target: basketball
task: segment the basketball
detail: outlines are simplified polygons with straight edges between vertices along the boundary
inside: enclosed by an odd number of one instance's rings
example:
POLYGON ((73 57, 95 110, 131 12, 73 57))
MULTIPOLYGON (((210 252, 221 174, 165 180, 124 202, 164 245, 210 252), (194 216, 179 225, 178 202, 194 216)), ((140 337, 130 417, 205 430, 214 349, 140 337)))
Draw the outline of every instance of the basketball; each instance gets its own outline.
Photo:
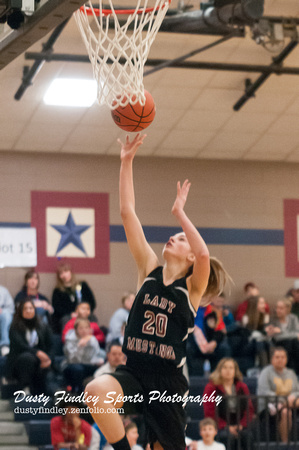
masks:
POLYGON ((120 106, 111 112, 112 117, 116 125, 127 132, 137 132, 141 131, 146 128, 151 124, 154 119, 155 115, 155 104, 153 98, 149 92, 145 90, 144 92, 145 96, 145 104, 143 107, 138 101, 135 105, 129 104, 124 107, 120 106))

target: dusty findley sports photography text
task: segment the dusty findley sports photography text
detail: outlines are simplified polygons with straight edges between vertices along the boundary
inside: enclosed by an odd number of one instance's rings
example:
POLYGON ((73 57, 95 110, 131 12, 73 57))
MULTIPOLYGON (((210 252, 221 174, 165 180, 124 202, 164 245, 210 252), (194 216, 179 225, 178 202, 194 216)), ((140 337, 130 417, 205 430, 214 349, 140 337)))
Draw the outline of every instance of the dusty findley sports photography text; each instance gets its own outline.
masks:
MULTIPOLYGON (((186 403, 188 402, 201 404, 206 403, 214 403, 218 406, 222 400, 222 396, 218 395, 215 395, 216 391, 214 391, 208 396, 207 394, 194 396, 192 395, 187 395, 181 396, 177 394, 168 395, 167 390, 162 393, 158 390, 154 390, 149 392, 146 399, 149 404, 154 401, 158 401, 162 403, 174 403, 181 402, 186 403)), ((89 395, 85 392, 78 395, 73 395, 66 391, 63 390, 55 392, 54 397, 54 405, 57 406, 60 402, 87 403, 96 406, 100 399, 100 396, 93 396, 89 395)), ((111 391, 106 394, 104 402, 103 403, 115 405, 128 402, 133 403, 140 403, 146 400, 143 395, 138 393, 134 395, 125 396, 119 395, 115 396, 117 392, 111 391)), ((14 392, 15 400, 14 398, 15 403, 23 402, 43 404, 43 407, 47 405, 51 399, 51 397, 44 394, 34 395, 26 395, 25 391, 21 390, 14 392)))

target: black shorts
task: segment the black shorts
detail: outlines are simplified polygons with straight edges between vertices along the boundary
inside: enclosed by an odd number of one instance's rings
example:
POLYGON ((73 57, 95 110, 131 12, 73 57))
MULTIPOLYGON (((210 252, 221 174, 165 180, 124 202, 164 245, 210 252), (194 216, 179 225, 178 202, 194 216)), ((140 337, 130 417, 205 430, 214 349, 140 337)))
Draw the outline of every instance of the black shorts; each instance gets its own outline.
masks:
POLYGON ((185 439, 186 417, 183 398, 188 392, 188 383, 181 370, 176 369, 168 371, 157 371, 150 367, 142 366, 142 370, 129 366, 119 366, 112 375, 120 384, 127 399, 124 403, 123 407, 126 414, 133 414, 140 413, 144 415, 144 419, 147 431, 148 442, 151 444, 158 441, 165 450, 186 450, 185 439))

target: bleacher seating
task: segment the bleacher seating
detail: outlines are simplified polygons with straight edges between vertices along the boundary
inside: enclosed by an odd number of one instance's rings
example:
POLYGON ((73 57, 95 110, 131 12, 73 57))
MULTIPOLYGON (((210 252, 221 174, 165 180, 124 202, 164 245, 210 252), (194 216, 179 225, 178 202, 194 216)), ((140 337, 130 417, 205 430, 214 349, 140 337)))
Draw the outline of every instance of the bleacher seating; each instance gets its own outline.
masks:
POLYGON ((47 445, 52 442, 51 441, 50 420, 29 420, 31 421, 25 423, 26 429, 29 439, 29 443, 30 445, 39 446, 43 446, 47 445))

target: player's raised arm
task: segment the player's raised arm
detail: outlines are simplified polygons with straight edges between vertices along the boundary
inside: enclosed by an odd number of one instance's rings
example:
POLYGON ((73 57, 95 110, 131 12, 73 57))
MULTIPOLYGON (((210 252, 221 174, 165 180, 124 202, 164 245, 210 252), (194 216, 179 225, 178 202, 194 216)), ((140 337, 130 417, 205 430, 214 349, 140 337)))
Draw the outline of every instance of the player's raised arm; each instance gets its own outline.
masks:
POLYGON ((209 251, 202 237, 186 214, 184 208, 188 195, 191 184, 188 180, 185 180, 182 186, 179 181, 177 184, 177 195, 172 208, 172 213, 176 218, 183 230, 191 247, 192 253, 194 254, 193 271, 192 275, 187 280, 188 289, 191 302, 196 310, 199 307, 200 301, 207 288, 210 272, 210 262, 209 251))
POLYGON ((125 143, 118 140, 121 146, 121 162, 119 188, 120 206, 120 211, 129 247, 138 267, 138 288, 140 287, 146 275, 152 271, 158 264, 158 258, 146 240, 141 224, 136 214, 135 207, 135 199, 133 179, 133 160, 138 148, 143 142, 146 135, 137 134, 131 142, 127 135, 125 143))

